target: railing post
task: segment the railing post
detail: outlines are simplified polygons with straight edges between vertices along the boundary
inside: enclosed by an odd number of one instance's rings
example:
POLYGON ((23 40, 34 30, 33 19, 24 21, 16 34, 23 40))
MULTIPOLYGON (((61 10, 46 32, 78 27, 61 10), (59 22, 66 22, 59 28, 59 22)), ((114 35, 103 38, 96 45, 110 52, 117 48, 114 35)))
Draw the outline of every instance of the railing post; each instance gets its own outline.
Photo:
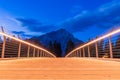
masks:
POLYGON ((79 52, 80 52, 80 57, 82 57, 81 52, 81 48, 79 52))
POLYGON ((27 56, 28 57, 29 57, 30 47, 28 44, 27 56))
POLYGON ((44 56, 45 58, 46 54, 44 51, 44 56))
POLYGON ((21 48, 21 42, 19 43, 18 54, 18 58, 20 58, 21 48))
POLYGON ((110 58, 113 58, 112 46, 111 37, 107 38, 109 39, 109 46, 110 54, 110 58))
POLYGON ((40 50, 40 57, 42 57, 42 50, 40 50))
POLYGON ((44 51, 42 51, 42 57, 44 57, 44 51))
POLYGON ((99 57, 98 54, 98 46, 96 41, 95 45, 96 53, 96 57, 98 58, 99 57))
POLYGON ((73 56, 74 53, 70 56, 73 57, 74 55, 73 56))
POLYGON ((72 57, 71 53, 69 56, 72 57))
POLYGON ((39 52, 39 57, 41 57, 41 49, 39 52))
POLYGON ((35 57, 35 47, 33 50, 33 57, 35 57))
POLYGON ((77 50, 77 54, 76 52, 77 57, 79 57, 79 50, 77 50))
POLYGON ((74 57, 75 56, 75 52, 73 52, 72 56, 74 57))
POLYGON ((83 57, 85 57, 85 49, 83 47, 83 57))
POLYGON ((79 57, 79 50, 77 50, 77 57, 79 57))
POLYGON ((42 50, 40 50, 40 58, 41 56, 42 50))
POLYGON ((88 44, 88 57, 90 57, 90 48, 88 44))
MULTIPOLYGON (((21 42, 19 42, 18 53, 18 59, 20 57, 21 49, 21 42)), ((18 35, 19 40, 20 38, 20 36, 18 35)))
POLYGON ((44 51, 44 57, 46 57, 46 53, 44 51))
POLYGON ((37 51, 37 57, 39 57, 39 48, 37 51))
POLYGON ((77 57, 77 51, 75 51, 75 57, 77 57))
POLYGON ((74 52, 73 56, 77 57, 76 56, 76 52, 74 52))
MULTIPOLYGON (((6 40, 6 36, 3 36, 3 40, 2 51, 1 58, 4 58, 5 52, 5 48, 6 40)), ((1 28, 3 33, 4 33, 4 30, 2 26, 1 28)))

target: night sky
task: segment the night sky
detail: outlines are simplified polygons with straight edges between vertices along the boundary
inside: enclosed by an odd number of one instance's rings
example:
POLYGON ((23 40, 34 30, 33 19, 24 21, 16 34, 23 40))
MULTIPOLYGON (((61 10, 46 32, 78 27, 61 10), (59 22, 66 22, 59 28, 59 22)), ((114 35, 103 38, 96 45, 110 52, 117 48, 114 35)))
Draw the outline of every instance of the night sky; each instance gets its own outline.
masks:
POLYGON ((19 34, 23 37, 30 37, 36 35, 36 36, 44 34, 48 32, 53 31, 58 29, 63 28, 67 30, 71 33, 74 34, 75 37, 81 40, 86 41, 90 38, 93 38, 97 36, 102 34, 102 35, 110 31, 114 27, 118 27, 120 22, 120 0, 0 0, 0 25, 3 26, 4 26, 6 32, 10 34, 19 34))

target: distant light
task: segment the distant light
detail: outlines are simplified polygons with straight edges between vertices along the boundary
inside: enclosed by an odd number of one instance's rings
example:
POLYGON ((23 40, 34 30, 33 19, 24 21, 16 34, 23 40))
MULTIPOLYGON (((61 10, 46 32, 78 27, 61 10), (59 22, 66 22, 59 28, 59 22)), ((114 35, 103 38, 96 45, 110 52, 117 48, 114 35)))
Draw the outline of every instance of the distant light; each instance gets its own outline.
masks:
POLYGON ((50 52, 40 47, 30 43, 19 39, 5 33, 1 32, 0 33, 0 34, 10 38, 20 42, 28 45, 38 49, 42 50, 46 52, 54 57, 57 57, 54 55, 50 52))
POLYGON ((118 29, 116 30, 111 32, 103 36, 96 39, 85 44, 75 49, 66 55, 66 57, 73 53, 75 51, 79 49, 84 48, 84 47, 94 43, 108 37, 120 32, 120 29, 118 29))

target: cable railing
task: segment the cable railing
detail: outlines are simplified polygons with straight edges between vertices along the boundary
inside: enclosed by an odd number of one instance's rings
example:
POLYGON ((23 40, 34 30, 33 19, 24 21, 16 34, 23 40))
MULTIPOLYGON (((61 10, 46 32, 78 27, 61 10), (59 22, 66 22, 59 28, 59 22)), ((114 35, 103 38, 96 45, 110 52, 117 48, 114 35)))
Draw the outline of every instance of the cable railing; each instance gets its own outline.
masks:
POLYGON ((2 32, 1 30, 0 35, 4 37, 1 37, 0 43, 0 57, 3 58, 14 58, 29 57, 57 57, 55 55, 45 49, 41 47, 28 42, 15 37, 5 33, 3 29, 3 26, 2 28, 2 32))
POLYGON ((120 29, 116 29, 118 30, 115 30, 101 37, 99 37, 84 44, 83 45, 76 48, 67 54, 65 57, 89 57, 104 58, 120 58, 120 29))

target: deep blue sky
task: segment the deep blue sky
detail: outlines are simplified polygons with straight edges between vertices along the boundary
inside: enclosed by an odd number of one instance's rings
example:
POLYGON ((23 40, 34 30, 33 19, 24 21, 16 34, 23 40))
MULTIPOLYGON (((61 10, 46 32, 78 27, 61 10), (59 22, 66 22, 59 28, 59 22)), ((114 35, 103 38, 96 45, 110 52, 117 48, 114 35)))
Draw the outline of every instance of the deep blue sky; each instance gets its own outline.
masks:
POLYGON ((84 41, 86 41, 90 38, 93 38, 101 34, 108 33, 105 31, 109 31, 113 26, 119 25, 120 21, 120 0, 0 0, 0 25, 5 27, 6 32, 17 34, 21 34, 21 36, 29 37, 32 35, 39 35, 55 30, 62 28, 63 28, 74 34, 74 36, 84 41))

